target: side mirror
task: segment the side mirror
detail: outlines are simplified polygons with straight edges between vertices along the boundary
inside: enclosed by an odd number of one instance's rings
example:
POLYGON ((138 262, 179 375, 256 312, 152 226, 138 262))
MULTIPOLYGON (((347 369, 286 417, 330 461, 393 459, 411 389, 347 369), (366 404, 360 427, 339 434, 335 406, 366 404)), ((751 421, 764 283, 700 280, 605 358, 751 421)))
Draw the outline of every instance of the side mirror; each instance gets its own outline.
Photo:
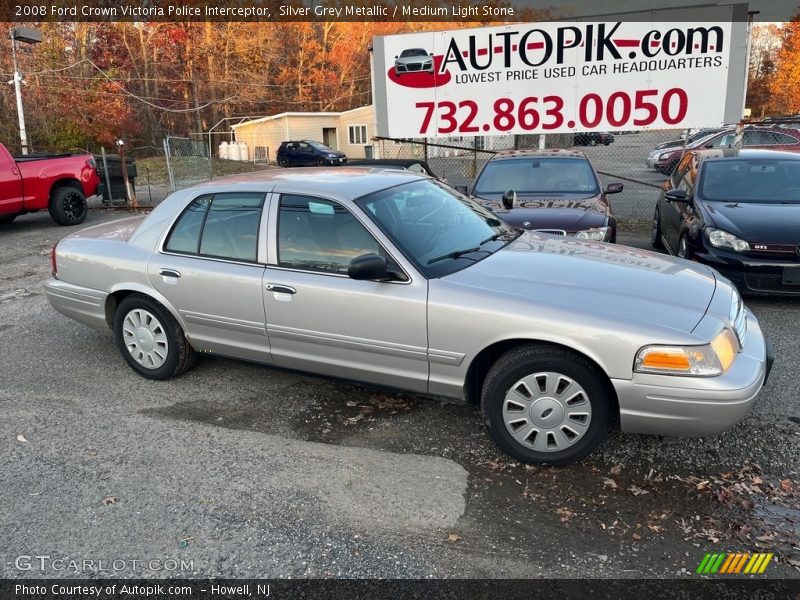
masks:
POLYGON ((399 279, 399 274, 389 269, 386 258, 370 253, 353 258, 350 262, 348 268, 348 274, 350 278, 357 280, 374 280, 399 279))
POLYGON ((468 186, 466 185, 456 185, 455 184, 454 189, 459 192, 466 195, 468 194, 468 186))
POLYGON ((618 182, 614 182, 607 185, 605 191, 606 194, 614 194, 622 192, 624 188, 623 184, 618 182))
POLYGON ((676 189, 672 189, 664 193, 666 202, 689 202, 689 198, 684 190, 676 189))
POLYGON ((516 193, 514 189, 509 189, 503 194, 502 201, 503 205, 506 210, 511 210, 514 206, 516 202, 516 193))

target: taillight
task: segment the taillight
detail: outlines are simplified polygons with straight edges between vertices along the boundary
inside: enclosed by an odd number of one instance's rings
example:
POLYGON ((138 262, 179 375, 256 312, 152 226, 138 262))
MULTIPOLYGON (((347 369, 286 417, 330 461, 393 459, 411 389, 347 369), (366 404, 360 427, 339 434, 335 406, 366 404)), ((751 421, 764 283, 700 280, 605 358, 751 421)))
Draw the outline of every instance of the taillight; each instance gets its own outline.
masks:
POLYGON ((51 265, 51 272, 54 277, 57 277, 57 268, 56 253, 56 249, 57 243, 53 245, 50 253, 51 265))

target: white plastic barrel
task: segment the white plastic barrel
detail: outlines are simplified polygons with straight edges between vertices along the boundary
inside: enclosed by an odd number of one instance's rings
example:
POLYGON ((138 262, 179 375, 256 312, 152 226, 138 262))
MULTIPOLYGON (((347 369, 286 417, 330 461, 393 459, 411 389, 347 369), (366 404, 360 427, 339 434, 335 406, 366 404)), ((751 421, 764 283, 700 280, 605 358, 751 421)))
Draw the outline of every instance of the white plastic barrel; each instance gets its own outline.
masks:
POLYGON ((249 161, 249 152, 248 148, 247 143, 242 141, 243 142, 238 142, 239 150, 240 155, 239 160, 244 161, 249 161))
POLYGON ((222 141, 219 146, 218 155, 220 159, 229 159, 229 147, 228 142, 222 141))
POLYGON ((230 160, 237 161, 241 160, 240 148, 239 144, 235 142, 231 142, 228 147, 228 159, 230 160))

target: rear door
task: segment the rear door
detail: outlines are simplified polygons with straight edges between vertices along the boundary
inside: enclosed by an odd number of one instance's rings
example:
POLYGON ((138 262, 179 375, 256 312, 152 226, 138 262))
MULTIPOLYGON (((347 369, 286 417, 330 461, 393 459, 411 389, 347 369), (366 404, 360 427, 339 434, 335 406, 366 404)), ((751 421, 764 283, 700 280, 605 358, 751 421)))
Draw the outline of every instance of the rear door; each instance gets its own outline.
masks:
POLYGON ((163 242, 161 251, 153 255, 148 264, 148 274, 151 285, 177 309, 186 326, 186 334, 195 350, 261 362, 270 362, 268 339, 266 335, 262 289, 263 257, 259 258, 259 239, 266 227, 265 193, 238 192, 201 195, 192 201, 177 220, 163 242))

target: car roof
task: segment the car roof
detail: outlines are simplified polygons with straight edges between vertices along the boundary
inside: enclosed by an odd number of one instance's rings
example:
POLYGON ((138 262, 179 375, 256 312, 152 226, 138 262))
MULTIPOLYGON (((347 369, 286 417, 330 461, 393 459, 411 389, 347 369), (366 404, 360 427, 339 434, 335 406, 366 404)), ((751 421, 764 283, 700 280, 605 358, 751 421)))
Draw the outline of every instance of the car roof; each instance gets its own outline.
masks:
POLYGON ((188 188, 203 193, 214 193, 244 191, 270 191, 276 187, 319 196, 353 199, 387 188, 417 180, 428 179, 428 176, 404 170, 378 170, 365 167, 355 167, 341 166, 328 168, 320 167, 281 169, 269 169, 223 177, 188 188))
POLYGON ((523 150, 508 150, 498 152, 491 160, 498 160, 536 157, 543 158, 576 158, 587 159, 586 155, 581 151, 576 150, 558 149, 525 149, 523 150))
POLYGON ((721 148, 715 149, 694 150, 693 153, 703 160, 713 160, 731 158, 768 159, 793 160, 800 160, 800 154, 793 152, 766 149, 752 148, 721 148))

